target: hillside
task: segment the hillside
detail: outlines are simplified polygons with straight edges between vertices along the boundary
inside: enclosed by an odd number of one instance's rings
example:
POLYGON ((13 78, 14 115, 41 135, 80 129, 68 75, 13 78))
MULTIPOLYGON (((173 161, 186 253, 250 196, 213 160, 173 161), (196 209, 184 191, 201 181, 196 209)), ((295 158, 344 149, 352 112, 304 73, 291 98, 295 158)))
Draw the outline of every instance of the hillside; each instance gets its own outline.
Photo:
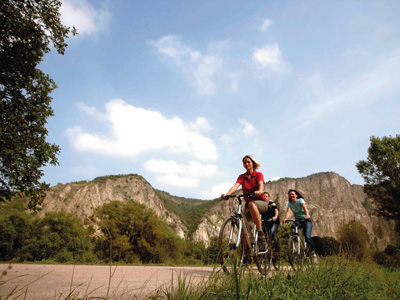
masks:
MULTIPOLYGON (((61 184, 51 188, 47 195, 42 207, 41 216, 47 211, 58 211, 63 210, 74 214, 83 219, 91 215, 94 208, 113 200, 138 202, 144 204, 155 212, 160 219, 168 223, 181 238, 190 238, 208 245, 211 237, 216 236, 224 219, 230 215, 230 206, 227 201, 190 199, 174 196, 164 191, 154 189, 142 176, 134 174, 98 177, 92 181, 61 184)), ((340 224, 354 219, 361 222, 366 227, 373 238, 371 241, 376 249, 382 249, 391 241, 398 241, 398 235, 390 228, 394 226, 385 220, 378 218, 372 214, 372 207, 369 200, 363 192, 363 187, 359 185, 351 185, 344 177, 332 172, 314 174, 303 178, 286 178, 271 182, 266 182, 265 190, 270 192, 272 198, 281 208, 281 216, 283 216, 287 201, 287 192, 291 187, 302 191, 311 213, 314 223, 313 235, 324 236, 336 236, 336 230, 340 224)))

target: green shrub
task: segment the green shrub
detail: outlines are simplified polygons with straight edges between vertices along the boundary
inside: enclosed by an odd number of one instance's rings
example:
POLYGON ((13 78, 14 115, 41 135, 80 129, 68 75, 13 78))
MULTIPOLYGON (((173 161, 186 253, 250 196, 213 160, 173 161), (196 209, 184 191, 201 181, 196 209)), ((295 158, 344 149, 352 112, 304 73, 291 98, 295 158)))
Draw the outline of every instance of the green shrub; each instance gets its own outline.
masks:
POLYGON ((342 251, 347 254, 351 255, 359 259, 363 258, 371 252, 368 248, 370 240, 368 232, 365 226, 364 226, 359 222, 355 220, 352 220, 345 224, 343 222, 338 229, 338 239, 340 243, 342 251))

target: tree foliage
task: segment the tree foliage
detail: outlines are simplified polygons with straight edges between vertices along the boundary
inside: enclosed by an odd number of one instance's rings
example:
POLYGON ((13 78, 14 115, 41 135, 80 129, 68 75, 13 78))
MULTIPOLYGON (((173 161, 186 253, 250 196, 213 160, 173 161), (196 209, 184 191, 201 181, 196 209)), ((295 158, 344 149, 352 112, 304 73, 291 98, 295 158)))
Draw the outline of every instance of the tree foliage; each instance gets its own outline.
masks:
POLYGON ((145 205, 134 202, 129 203, 125 203, 118 201, 113 201, 97 208, 96 207, 92 220, 95 221, 103 234, 104 238, 99 241, 99 254, 101 258, 105 260, 110 259, 114 261, 123 261, 129 263, 139 262, 146 263, 160 263, 170 261, 178 261, 183 258, 184 248, 184 242, 175 235, 171 228, 159 219, 157 217, 152 210, 147 209, 145 205))
POLYGON ((0 261, 8 261, 12 259, 16 259, 22 261, 33 261, 52 260, 58 262, 80 262, 82 263, 94 261, 93 246, 90 239, 79 218, 71 214, 63 212, 48 212, 41 218, 31 215, 25 212, 12 210, 11 212, 0 216, 0 261))
POLYGON ((43 175, 42 167, 49 163, 54 165, 58 163, 56 156, 61 149, 56 145, 46 142, 48 132, 45 126, 48 117, 53 116, 53 111, 50 105, 52 98, 48 95, 57 87, 52 79, 38 68, 45 54, 49 52, 51 44, 59 54, 63 54, 67 46, 65 40, 70 33, 76 34, 75 30, 61 25, 59 9, 62 1, 52 0, 5 0, 0 2, 0 117, 0 201, 9 200, 17 194, 24 194, 30 197, 29 207, 35 209, 41 204, 45 195, 44 191, 48 188, 48 184, 38 182, 43 175))
POLYGON ((367 230, 365 226, 364 226, 359 222, 355 220, 352 220, 347 223, 342 223, 338 228, 337 234, 341 247, 344 252, 353 256, 357 258, 362 258, 369 251, 366 251, 370 241, 370 238, 367 230))
POLYGON ((368 152, 367 160, 361 160, 356 165, 359 172, 362 176, 365 182, 364 191, 371 199, 375 206, 375 211, 380 215, 388 219, 395 220, 396 224, 396 230, 400 233, 400 134, 395 137, 386 137, 380 138, 372 136, 370 140, 371 142, 368 152))

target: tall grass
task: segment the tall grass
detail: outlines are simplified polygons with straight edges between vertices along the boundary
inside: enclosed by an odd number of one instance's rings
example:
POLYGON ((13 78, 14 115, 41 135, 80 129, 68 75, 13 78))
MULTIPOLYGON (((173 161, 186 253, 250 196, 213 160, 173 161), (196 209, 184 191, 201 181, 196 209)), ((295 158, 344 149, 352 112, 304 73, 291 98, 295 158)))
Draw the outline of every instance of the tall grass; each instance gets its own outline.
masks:
POLYGON ((256 272, 247 270, 243 273, 237 273, 227 276, 220 272, 215 272, 207 282, 195 286, 186 278, 181 278, 176 287, 164 291, 162 295, 153 295, 149 299, 230 299, 347 299, 400 299, 400 269, 389 269, 381 267, 370 261, 359 262, 349 258, 341 257, 333 257, 323 260, 318 264, 307 270, 295 272, 289 270, 276 272, 267 278, 262 277, 256 272))
MULTIPOLYGON (((293 272, 286 266, 280 271, 272 271, 266 279, 253 269, 244 269, 238 270, 227 276, 217 267, 210 276, 200 283, 188 276, 178 274, 174 277, 170 286, 158 290, 152 295, 125 290, 121 294, 109 293, 94 297, 95 290, 87 291, 83 295, 79 295, 77 288, 73 288, 72 280, 69 294, 64 297, 60 296, 54 299, 65 299, 72 300, 83 299, 87 300, 92 299, 144 299, 157 300, 164 299, 173 300, 194 299, 198 300, 243 299, 274 299, 278 300, 297 299, 400 299, 400 268, 387 268, 380 266, 368 259, 361 261, 342 256, 321 259, 318 265, 313 265, 310 269, 293 272)), ((10 294, 1 299, 26 299, 26 286, 15 288, 10 294)), ((0 275, 0 279, 6 275, 7 269, 0 275)), ((114 273, 110 272, 110 281, 114 273)))

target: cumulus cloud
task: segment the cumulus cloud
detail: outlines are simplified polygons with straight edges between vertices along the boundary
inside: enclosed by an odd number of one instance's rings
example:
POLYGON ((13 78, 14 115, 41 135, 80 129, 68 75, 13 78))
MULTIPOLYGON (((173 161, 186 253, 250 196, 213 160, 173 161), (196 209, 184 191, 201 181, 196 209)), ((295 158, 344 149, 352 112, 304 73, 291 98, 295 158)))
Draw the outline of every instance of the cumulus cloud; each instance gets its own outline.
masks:
POLYGON ((203 117, 199 117, 197 118, 196 118, 195 122, 193 122, 189 123, 189 125, 193 130, 198 131, 209 131, 213 129, 208 121, 208 120, 203 117))
POLYGON ((244 138, 249 138, 253 136, 257 131, 253 125, 245 119, 241 119, 240 121, 239 119, 240 128, 238 129, 233 129, 228 133, 223 134, 221 138, 222 141, 227 148, 231 147, 234 143, 243 139, 244 138))
POLYGON ((216 185, 214 185, 210 190, 203 193, 202 196, 205 199, 214 199, 221 196, 221 195, 226 193, 230 190, 229 189, 235 184, 231 182, 227 182, 216 185))
POLYGON ((270 70, 281 73, 286 70, 286 64, 284 61, 279 45, 276 43, 272 45, 265 46, 262 48, 256 48, 252 54, 252 58, 256 65, 265 70, 270 70))
POLYGON ((247 121, 243 119, 242 118, 239 122, 242 126, 242 131, 241 129, 242 135, 243 136, 249 136, 253 134, 256 131, 253 125, 247 121))
POLYGON ((179 37, 172 35, 162 37, 158 40, 149 43, 156 48, 159 53, 171 59, 189 78, 201 94, 209 95, 214 94, 216 89, 215 78, 216 74, 222 66, 222 60, 213 52, 218 50, 221 47, 211 47, 214 51, 210 54, 204 54, 197 50, 195 50, 181 42, 179 37))
POLYGON ((60 9, 61 16, 61 20, 63 24, 70 27, 74 26, 78 31, 79 35, 88 35, 96 33, 107 30, 111 20, 111 15, 108 9, 105 7, 104 2, 99 2, 104 5, 99 9, 94 7, 86 0, 62 0, 62 5, 60 9))
MULTIPOLYGON (((133 157, 147 152, 160 150, 167 151, 172 154, 182 155, 183 154, 201 161, 209 161, 216 160, 218 156, 216 147, 211 139, 201 134, 200 130, 209 129, 209 123, 203 118, 199 118, 194 122, 190 123, 186 123, 178 117, 167 118, 157 111, 148 110, 130 105, 119 99, 115 99, 107 103, 105 116, 110 125, 111 134, 108 136, 87 132, 78 126, 72 127, 67 130, 68 137, 75 148, 81 151, 94 152, 106 155, 124 157, 133 157)), ((95 115, 99 118, 104 116, 94 109, 81 104, 82 110, 90 115, 95 115)))
POLYGON ((273 23, 271 20, 267 19, 265 20, 264 21, 260 27, 260 30, 263 32, 267 31, 269 28, 273 23))
POLYGON ((102 121, 103 121, 107 119, 107 115, 102 113, 98 111, 96 107, 92 106, 88 106, 82 102, 78 102, 80 103, 77 103, 79 109, 86 114, 92 116, 96 119, 102 121))
POLYGON ((190 161, 187 165, 178 163, 177 161, 167 160, 151 159, 146 162, 144 166, 147 171, 151 172, 156 174, 156 180, 160 183, 170 186, 175 186, 193 188, 198 187, 200 177, 207 177, 215 175, 217 172, 217 166, 213 164, 202 164, 198 162, 194 161, 190 161))

